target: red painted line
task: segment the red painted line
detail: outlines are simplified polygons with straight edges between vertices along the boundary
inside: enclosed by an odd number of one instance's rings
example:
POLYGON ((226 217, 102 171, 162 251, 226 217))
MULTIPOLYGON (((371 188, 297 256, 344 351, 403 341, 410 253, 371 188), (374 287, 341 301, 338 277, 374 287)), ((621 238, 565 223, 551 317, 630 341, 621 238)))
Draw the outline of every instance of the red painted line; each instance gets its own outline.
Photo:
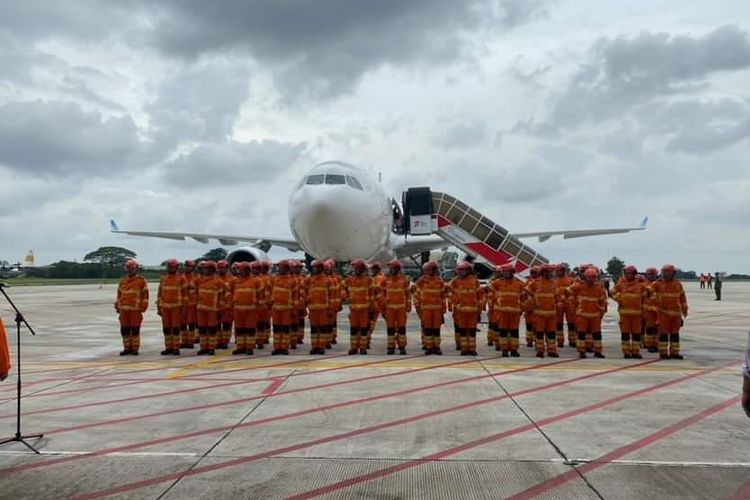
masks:
POLYGON ((284 379, 279 378, 270 383, 266 389, 265 389, 260 393, 263 395, 270 395, 274 393, 284 382, 284 379))
MULTIPOLYGON (((187 393, 197 392, 231 386, 245 385, 258 382, 278 380, 278 376, 274 376, 246 381, 235 381, 218 384, 205 385, 197 387, 175 390, 171 390, 150 394, 81 404, 59 407, 36 410, 22 413, 23 416, 61 412, 108 405, 150 399, 170 397, 174 395, 179 395, 187 393)), ((347 365, 319 370, 311 372, 292 374, 289 376, 308 376, 325 372, 344 369, 356 368, 379 364, 383 364, 394 361, 406 359, 409 357, 400 357, 383 360, 347 365)), ((16 418, 16 414, 0 415, 0 419, 16 418)), ((89 392, 83 388, 82 392, 89 392)))
MULTIPOLYGON (((343 440, 402 425, 408 424, 441 415, 476 407, 482 405, 528 394, 538 392, 543 392, 563 385, 574 384, 580 381, 616 372, 651 363, 658 362, 658 360, 650 360, 641 363, 619 367, 578 377, 564 381, 560 381, 512 393, 458 405, 380 424, 314 440, 260 453, 253 455, 211 465, 171 474, 92 493, 78 497, 80 499, 97 498, 134 490, 164 482, 235 466, 328 443, 343 440)), ((578 361, 575 359, 567 361, 560 361, 543 365, 538 365, 485 376, 499 376, 536 369, 542 367, 560 363, 578 361)), ((535 428, 532 423, 523 427, 535 428)))
POLYGON ((679 421, 656 432, 605 454, 595 460, 572 469, 564 473, 551 478, 509 498, 515 500, 526 500, 534 498, 579 477, 583 474, 590 472, 608 464, 644 447, 648 446, 724 410, 740 401, 740 396, 736 396, 696 414, 679 421))
MULTIPOLYGON (((296 500, 307 499, 334 492, 351 486, 383 477, 419 466, 423 464, 449 457, 468 450, 504 439, 540 427, 568 419, 636 397, 724 368, 718 367, 683 376, 673 380, 614 397, 607 400, 540 420, 536 424, 530 423, 515 428, 491 435, 454 447, 450 448, 416 459, 407 461, 400 464, 357 476, 309 491, 289 498, 296 500)), ((217 466, 221 464, 213 464, 217 466)))
MULTIPOLYGON (((47 460, 8 468, 0 469, 0 474, 14 473, 61 463, 65 463, 91 457, 135 450, 169 442, 173 442, 231 430, 260 425, 298 417, 315 413, 328 411, 348 406, 352 406, 403 395, 410 393, 422 392, 449 385, 468 382, 482 378, 533 370, 549 366, 577 361, 574 359, 531 366, 505 372, 498 372, 494 374, 469 377, 447 382, 435 383, 411 389, 396 391, 376 396, 371 396, 298 411, 264 419, 251 421, 238 425, 230 425, 200 430, 189 433, 183 433, 118 447, 95 451, 88 454, 47 460)), ((475 362, 475 358, 425 367, 419 369, 400 372, 402 374, 412 374, 417 372, 460 365, 475 362)))
POLYGON ((750 482, 749 482, 739 488, 732 496, 727 499, 729 500, 746 500, 750 499, 750 482))

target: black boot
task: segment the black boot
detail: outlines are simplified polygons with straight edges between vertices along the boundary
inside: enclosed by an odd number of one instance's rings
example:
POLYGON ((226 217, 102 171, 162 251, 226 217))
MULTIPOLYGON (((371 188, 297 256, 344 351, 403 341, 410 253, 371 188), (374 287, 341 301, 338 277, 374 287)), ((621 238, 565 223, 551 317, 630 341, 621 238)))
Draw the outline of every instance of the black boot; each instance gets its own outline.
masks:
POLYGON ((131 351, 129 349, 125 349, 119 353, 120 356, 124 356, 129 355, 131 351))
POLYGON ((358 350, 356 348, 352 348, 348 351, 348 355, 354 355, 358 353, 358 350))
POLYGON ((436 355, 441 355, 443 354, 441 348, 439 347, 435 347, 432 349, 432 353, 436 355))
POLYGON ((642 359, 642 355, 639 353, 634 353, 636 354, 632 354, 632 358, 637 359, 642 359))
POLYGON ((520 357, 520 353, 516 350, 511 350, 510 353, 511 356, 514 357, 520 357))
POLYGON ((172 349, 170 348, 171 349, 166 349, 162 350, 160 354, 163 356, 169 355, 172 354, 172 349))
POLYGON ((594 355, 597 358, 605 358, 605 355, 603 353, 599 352, 595 352, 594 355))
POLYGON ((387 351, 387 355, 394 355, 395 353, 395 348, 388 348, 387 351))
POLYGON ((509 354, 507 350, 503 350, 502 353, 502 357, 508 357, 509 354))
POLYGON ((401 348, 400 347, 399 352, 401 355, 406 355, 407 353, 406 354, 406 350, 405 348, 401 348))
POLYGON ((586 352, 580 352, 579 354, 579 358, 583 359, 587 358, 586 352))

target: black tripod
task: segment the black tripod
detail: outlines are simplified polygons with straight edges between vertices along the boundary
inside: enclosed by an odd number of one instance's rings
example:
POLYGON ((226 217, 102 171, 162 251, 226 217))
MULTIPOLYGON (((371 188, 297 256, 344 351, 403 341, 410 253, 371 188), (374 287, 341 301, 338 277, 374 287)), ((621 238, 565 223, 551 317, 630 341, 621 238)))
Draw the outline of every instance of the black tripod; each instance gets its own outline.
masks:
POLYGON ((7 300, 16 313, 15 321, 16 325, 17 353, 17 365, 16 369, 17 379, 17 413, 16 432, 15 436, 0 442, 0 446, 12 442, 20 442, 37 454, 40 452, 25 440, 29 439, 40 439, 44 434, 39 434, 23 436, 21 432, 21 394, 22 390, 21 371, 21 324, 24 323, 32 335, 36 335, 33 329, 27 322, 19 310, 4 290, 4 284, 0 281, 0 292, 7 300))

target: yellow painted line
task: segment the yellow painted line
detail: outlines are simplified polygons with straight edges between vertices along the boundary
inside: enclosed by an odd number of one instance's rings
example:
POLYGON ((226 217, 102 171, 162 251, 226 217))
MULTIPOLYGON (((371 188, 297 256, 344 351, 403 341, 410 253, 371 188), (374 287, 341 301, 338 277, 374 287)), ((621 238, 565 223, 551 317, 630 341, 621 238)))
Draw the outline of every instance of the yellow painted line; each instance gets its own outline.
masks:
POLYGON ((185 366, 168 376, 167 379, 175 379, 183 377, 191 373, 196 370, 204 369, 218 362, 222 358, 231 355, 231 350, 227 350, 218 352, 214 357, 209 357, 203 361, 185 366))

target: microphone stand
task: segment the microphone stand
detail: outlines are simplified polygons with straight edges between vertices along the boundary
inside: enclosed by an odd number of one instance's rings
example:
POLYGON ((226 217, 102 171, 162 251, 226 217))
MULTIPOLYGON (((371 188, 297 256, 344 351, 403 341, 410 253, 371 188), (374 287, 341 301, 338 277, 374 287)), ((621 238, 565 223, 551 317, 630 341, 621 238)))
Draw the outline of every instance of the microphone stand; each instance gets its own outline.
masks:
POLYGON ((0 292, 12 307, 16 314, 15 321, 16 325, 17 353, 17 367, 16 371, 17 379, 17 404, 16 433, 14 437, 0 441, 0 446, 14 442, 20 442, 36 454, 40 454, 40 452, 27 442, 27 439, 38 439, 43 437, 43 434, 28 435, 24 436, 21 431, 21 399, 22 391, 21 368, 21 324, 24 323, 32 335, 36 335, 33 329, 25 319, 19 310, 4 289, 5 284, 0 281, 0 292))

